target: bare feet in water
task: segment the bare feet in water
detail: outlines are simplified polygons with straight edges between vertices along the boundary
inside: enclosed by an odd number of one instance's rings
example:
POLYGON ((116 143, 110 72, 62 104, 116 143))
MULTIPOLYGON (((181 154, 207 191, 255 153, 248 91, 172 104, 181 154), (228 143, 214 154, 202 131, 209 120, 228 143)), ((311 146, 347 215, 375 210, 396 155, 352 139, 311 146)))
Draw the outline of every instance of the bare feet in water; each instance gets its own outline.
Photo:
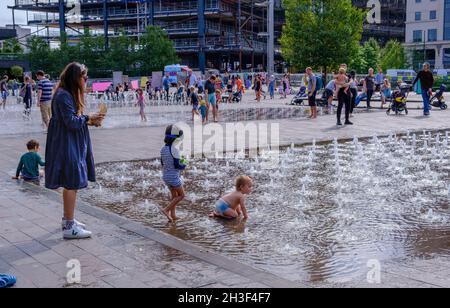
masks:
POLYGON ((172 217, 170 215, 170 211, 166 211, 165 209, 160 209, 161 212, 166 216, 170 223, 173 223, 174 222, 172 217))
POLYGON ((176 214, 175 210, 174 210, 170 212, 170 215, 172 219, 174 222, 180 219, 176 216, 176 214))
POLYGON ((228 220, 232 220, 236 218, 234 217, 229 217, 217 214, 216 212, 211 212, 208 216, 211 218, 216 218, 228 220))
POLYGON ((212 212, 208 215, 210 218, 213 218, 222 217, 215 212, 212 212))

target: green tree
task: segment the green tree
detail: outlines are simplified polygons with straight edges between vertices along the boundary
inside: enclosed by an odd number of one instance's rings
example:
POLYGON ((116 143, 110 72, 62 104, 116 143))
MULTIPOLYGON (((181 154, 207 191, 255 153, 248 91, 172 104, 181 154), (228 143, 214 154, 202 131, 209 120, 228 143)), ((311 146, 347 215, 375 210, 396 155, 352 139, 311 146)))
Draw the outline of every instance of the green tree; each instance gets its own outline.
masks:
POLYGON ((117 71, 121 71, 125 74, 129 74, 131 71, 135 63, 135 41, 128 36, 123 32, 119 36, 115 37, 110 40, 110 46, 109 50, 107 54, 105 63, 107 66, 110 72, 117 71))
POLYGON ((13 78, 21 78, 23 76, 24 72, 23 68, 17 65, 10 67, 10 73, 13 78))
POLYGON ((23 53, 23 49, 19 42, 17 38, 10 38, 12 39, 8 39, 3 42, 3 47, 1 51, 3 53, 8 53, 21 54, 23 53))
POLYGON ((366 15, 364 11, 353 6, 351 0, 283 0, 286 14, 286 21, 281 39, 282 53, 285 59, 297 68, 302 69, 308 66, 326 71, 337 67, 342 63, 349 63, 358 53, 359 42, 361 40, 363 28, 363 22, 366 15))
POLYGON ((155 26, 151 26, 146 29, 145 34, 140 39, 140 45, 136 57, 140 75, 148 75, 155 71, 163 71, 164 66, 179 62, 173 43, 169 38, 166 32, 159 27, 155 26))
POLYGON ((360 74, 367 73, 368 67, 368 65, 366 59, 364 55, 364 50, 363 46, 359 46, 356 54, 355 55, 351 60, 349 65, 351 69, 356 71, 356 72, 360 74))
POLYGON ((66 33, 63 33, 60 38, 60 44, 59 48, 51 51, 52 56, 51 57, 55 64, 55 70, 54 74, 59 75, 67 65, 72 62, 82 62, 80 58, 79 49, 78 45, 69 44, 66 33))
POLYGON ((90 76, 95 78, 100 77, 107 75, 105 72, 109 72, 105 59, 106 54, 104 48, 104 36, 92 36, 89 30, 86 30, 84 34, 80 39, 80 43, 77 45, 78 49, 77 51, 79 59, 78 60, 83 63, 88 67, 90 76))
POLYGON ((53 59, 54 54, 50 48, 47 42, 40 37, 36 36, 33 36, 28 39, 29 52, 26 57, 30 63, 31 69, 32 71, 43 70, 53 75, 56 73, 57 69, 56 63, 54 57, 53 59))
POLYGON ((407 57, 404 49, 402 45, 398 41, 394 40, 390 40, 386 45, 381 51, 379 64, 381 68, 385 71, 388 69, 401 69, 407 67, 407 57))
POLYGON ((379 62, 380 56, 380 46, 376 40, 372 38, 369 39, 369 40, 365 42, 362 48, 363 55, 366 63, 366 66, 361 73, 367 73, 370 68, 373 68, 376 73, 379 62))

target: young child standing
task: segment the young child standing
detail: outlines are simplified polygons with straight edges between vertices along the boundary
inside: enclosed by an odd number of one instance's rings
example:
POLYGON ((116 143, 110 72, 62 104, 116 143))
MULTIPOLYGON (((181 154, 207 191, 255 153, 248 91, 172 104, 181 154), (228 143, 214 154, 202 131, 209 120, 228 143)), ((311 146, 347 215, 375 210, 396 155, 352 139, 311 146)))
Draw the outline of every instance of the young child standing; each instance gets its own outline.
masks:
POLYGON ((248 219, 248 215, 247 210, 245 206, 246 199, 246 195, 250 194, 252 190, 253 183, 251 178, 244 175, 240 175, 236 180, 236 185, 235 183, 236 190, 233 192, 224 196, 216 203, 215 210, 208 215, 211 217, 217 217, 229 219, 233 219, 239 217, 242 213, 244 219, 248 219))
POLYGON ((228 103, 232 103, 233 99, 233 85, 231 80, 229 80, 227 84, 227 89, 228 99, 228 103))
POLYGON ((199 96, 195 90, 195 87, 192 86, 190 89, 190 99, 192 106, 192 122, 194 122, 194 117, 195 115, 200 116, 199 109, 199 96))
POLYGON ((220 89, 216 89, 215 92, 217 105, 217 109, 218 109, 219 103, 222 102, 222 90, 220 89))
POLYGON ((178 219, 176 215, 176 206, 185 198, 185 192, 183 186, 183 182, 181 178, 181 171, 186 168, 186 161, 182 158, 178 149, 176 148, 175 143, 182 140, 184 132, 175 125, 171 125, 166 128, 164 143, 165 141, 165 145, 161 150, 161 162, 163 169, 163 180, 171 192, 171 201, 167 207, 161 210, 171 223, 173 223, 178 219))
POLYGON ((207 107, 206 102, 200 94, 199 99, 200 101, 199 106, 201 107, 199 107, 202 119, 202 124, 206 124, 207 121, 206 118, 208 110, 207 107))
POLYGON ((17 180, 22 176, 25 181, 32 182, 39 181, 40 177, 43 176, 43 172, 40 173, 39 166, 45 166, 45 163, 37 152, 39 151, 40 147, 39 143, 35 140, 30 140, 27 144, 28 153, 24 154, 21 158, 16 172, 16 176, 12 179, 17 180))
POLYGON ((140 114, 142 123, 143 122, 147 122, 147 118, 145 114, 145 106, 146 106, 144 94, 142 89, 138 89, 137 92, 137 101, 136 105, 138 105, 140 109, 140 114))
POLYGON ((271 75, 269 81, 268 89, 269 91, 270 99, 274 99, 275 97, 276 80, 274 75, 271 75))

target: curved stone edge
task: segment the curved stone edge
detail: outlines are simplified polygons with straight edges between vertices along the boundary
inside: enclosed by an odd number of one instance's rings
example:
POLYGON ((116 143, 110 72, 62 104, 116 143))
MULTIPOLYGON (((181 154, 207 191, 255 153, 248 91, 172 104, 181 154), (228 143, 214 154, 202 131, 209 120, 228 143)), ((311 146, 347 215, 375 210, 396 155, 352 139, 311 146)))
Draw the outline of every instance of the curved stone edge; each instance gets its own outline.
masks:
MULTIPOLYGON (((80 200, 77 203, 77 210, 96 218, 112 223, 116 226, 124 230, 132 232, 145 238, 156 242, 184 253, 190 256, 246 278, 252 281, 266 286, 269 288, 306 288, 308 285, 288 280, 263 270, 261 270, 233 259, 200 247, 150 227, 147 227, 141 224, 80 200)), ((60 202, 62 197, 58 192, 28 183, 24 183, 24 187, 29 190, 39 194, 44 195, 51 200, 60 202)))

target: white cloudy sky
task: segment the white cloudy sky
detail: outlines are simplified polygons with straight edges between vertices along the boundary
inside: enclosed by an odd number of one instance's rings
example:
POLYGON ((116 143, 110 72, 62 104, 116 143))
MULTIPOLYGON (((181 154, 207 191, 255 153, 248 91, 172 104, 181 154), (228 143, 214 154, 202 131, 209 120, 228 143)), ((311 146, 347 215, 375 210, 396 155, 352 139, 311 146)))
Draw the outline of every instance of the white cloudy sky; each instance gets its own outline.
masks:
MULTIPOLYGON (((1 11, 0 18, 0 26, 3 26, 7 24, 12 24, 12 10, 8 10, 7 7, 9 4, 10 6, 14 4, 14 0, 0 0, 0 13, 1 11)), ((15 12, 16 18, 16 23, 22 25, 26 23, 26 13, 21 11, 17 11, 15 12)))

